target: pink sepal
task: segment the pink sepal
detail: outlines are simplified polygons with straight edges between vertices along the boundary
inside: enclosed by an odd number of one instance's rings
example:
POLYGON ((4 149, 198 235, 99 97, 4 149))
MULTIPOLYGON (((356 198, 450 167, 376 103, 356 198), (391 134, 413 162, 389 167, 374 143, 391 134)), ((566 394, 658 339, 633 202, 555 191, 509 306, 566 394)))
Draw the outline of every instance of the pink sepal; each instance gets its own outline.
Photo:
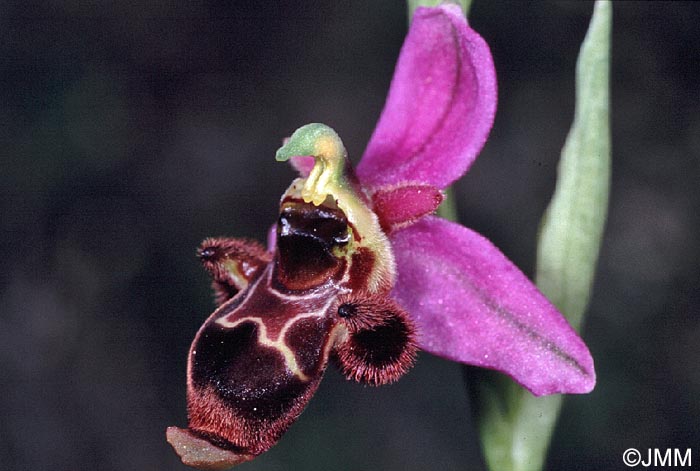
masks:
POLYGON ((521 271, 484 237, 464 227, 433 216, 429 216, 406 228, 395 232, 390 237, 395 251, 398 278, 392 294, 411 315, 417 324, 419 345, 424 350, 456 361, 501 371, 509 375, 537 396, 558 393, 587 393, 593 389, 596 379, 592 358, 586 346, 566 320, 521 271))

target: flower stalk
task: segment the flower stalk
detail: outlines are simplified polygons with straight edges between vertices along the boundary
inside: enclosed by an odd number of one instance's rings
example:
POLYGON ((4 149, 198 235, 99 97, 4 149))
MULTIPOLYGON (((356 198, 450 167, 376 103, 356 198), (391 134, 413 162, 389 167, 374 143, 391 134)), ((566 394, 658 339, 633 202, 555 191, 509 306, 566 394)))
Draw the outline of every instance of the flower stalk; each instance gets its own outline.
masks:
POLYGON ((426 7, 435 7, 441 4, 446 3, 454 3, 459 5, 463 12, 468 15, 472 0, 452 0, 448 2, 444 0, 407 0, 409 21, 409 24, 413 16, 413 13, 417 7, 421 6, 426 7))
MULTIPOLYGON (((562 151, 555 193, 542 221, 537 250, 536 283, 545 295, 559 308, 575 329, 579 330, 589 300, 607 212, 610 181, 609 69, 610 61, 611 3, 605 0, 598 0, 577 62, 576 81, 576 106, 574 122, 562 151)), ((487 373, 484 380, 475 389, 476 411, 486 462, 491 470, 537 471, 543 469, 549 444, 562 404, 561 394, 538 399, 508 379, 487 373)))

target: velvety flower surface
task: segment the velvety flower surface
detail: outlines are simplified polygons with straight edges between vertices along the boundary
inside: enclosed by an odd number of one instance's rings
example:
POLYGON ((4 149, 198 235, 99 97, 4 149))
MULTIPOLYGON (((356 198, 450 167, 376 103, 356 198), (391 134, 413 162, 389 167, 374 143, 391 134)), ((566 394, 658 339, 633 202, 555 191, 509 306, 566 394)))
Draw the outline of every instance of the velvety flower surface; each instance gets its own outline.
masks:
MULTIPOLYGON (((536 395, 590 392, 596 383, 593 360, 586 346, 561 314, 501 252, 481 235, 461 226, 433 216, 423 217, 435 209, 441 200, 439 192, 467 170, 484 144, 493 122, 496 106, 496 78, 491 54, 485 41, 469 27, 460 8, 454 5, 444 5, 438 8, 418 8, 399 58, 385 107, 356 172, 361 183, 371 196, 381 224, 388 233, 396 259, 398 277, 392 294, 416 321, 420 349, 452 360, 502 371, 536 395)), ((296 167, 303 173, 306 166, 299 162, 296 167)))
POLYGON ((589 350, 560 313, 508 259, 484 237, 464 227, 431 215, 443 200, 442 190, 465 172, 480 151, 492 126, 496 105, 496 74, 487 44, 468 25, 460 8, 452 4, 433 8, 418 8, 401 52, 387 100, 376 129, 355 172, 350 167, 344 147, 336 132, 322 124, 302 126, 277 153, 278 160, 289 160, 301 174, 281 197, 279 220, 269 237, 267 250, 255 242, 228 238, 206 239, 197 253, 213 280, 218 307, 197 333, 188 357, 188 429, 169 427, 167 437, 185 463, 203 469, 222 469, 249 460, 270 448, 297 418, 315 392, 329 361, 333 361, 347 378, 374 386, 395 381, 411 367, 417 347, 455 361, 503 371, 536 395, 589 392, 596 382, 589 350))
POLYGON ((455 5, 445 5, 437 8, 421 8, 416 10, 413 22, 404 43, 382 115, 357 169, 358 175, 365 185, 374 186, 399 183, 405 181, 418 181, 444 188, 462 175, 474 160, 484 143, 493 122, 496 106, 496 78, 491 54, 485 41, 468 26, 463 12, 455 5))

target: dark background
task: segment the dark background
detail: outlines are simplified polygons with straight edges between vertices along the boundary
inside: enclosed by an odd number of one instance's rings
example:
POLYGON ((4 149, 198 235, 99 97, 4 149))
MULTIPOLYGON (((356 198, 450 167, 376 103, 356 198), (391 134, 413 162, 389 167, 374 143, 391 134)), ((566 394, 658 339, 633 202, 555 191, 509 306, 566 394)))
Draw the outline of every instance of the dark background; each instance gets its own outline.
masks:
MULTIPOLYGON (((129 470, 184 469, 163 436, 166 425, 185 425, 185 359, 191 338, 213 308, 206 276, 194 256, 194 249, 206 235, 263 237, 276 215, 277 200, 295 174, 273 156, 282 139, 303 124, 318 120, 336 128, 357 162, 379 115, 407 25, 403 1, 301 2, 101 2, 48 2, 2 2, 0 12, 0 468, 11 470, 129 470)), ((698 240, 700 121, 699 73, 700 9, 693 3, 619 2, 614 5, 613 106, 613 180, 609 221, 584 336, 596 360, 599 382, 593 394, 567 398, 549 457, 549 469, 624 469, 620 457, 626 448, 694 448, 694 461, 700 460, 700 306, 698 240)), ((477 2, 470 13, 471 23, 491 45, 499 77, 499 107, 492 135, 476 164, 456 188, 462 222, 488 236, 529 275, 533 273, 536 227, 554 187, 556 164, 573 114, 575 58, 593 7, 588 2, 477 2)), ((482 469, 460 366, 423 354, 414 370, 396 385, 373 389, 350 383, 331 368, 305 413, 274 448, 240 470, 482 469)))

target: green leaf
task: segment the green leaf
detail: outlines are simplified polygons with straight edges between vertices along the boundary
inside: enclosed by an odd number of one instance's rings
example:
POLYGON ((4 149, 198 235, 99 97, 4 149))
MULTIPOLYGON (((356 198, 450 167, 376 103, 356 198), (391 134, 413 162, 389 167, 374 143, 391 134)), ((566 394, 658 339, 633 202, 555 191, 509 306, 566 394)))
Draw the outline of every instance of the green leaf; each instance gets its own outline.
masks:
MULTIPOLYGON (((610 181, 609 68, 612 13, 610 1, 598 0, 578 58, 576 74, 576 106, 574 122, 562 151, 555 193, 542 221, 537 254, 537 284, 543 292, 562 312, 575 328, 579 328, 589 300, 607 212, 610 181)), ((562 396, 536 398, 508 379, 489 372, 476 391, 477 414, 486 462, 491 470, 535 471, 543 468, 549 443, 562 403, 562 396)))
POLYGON ((543 468, 552 431, 562 405, 562 396, 535 397, 507 377, 491 371, 480 372, 482 378, 477 387, 474 399, 478 405, 477 419, 485 460, 489 469, 493 471, 507 470, 516 471, 537 471, 543 468))
POLYGON ((576 108, 573 125, 565 143, 559 165, 557 187, 542 222, 537 255, 537 271, 536 282, 545 295, 562 311, 574 327, 578 328, 589 301, 602 235, 607 214, 611 159, 609 111, 609 79, 611 12, 611 4, 606 1, 598 1, 577 62, 576 89, 576 108))

